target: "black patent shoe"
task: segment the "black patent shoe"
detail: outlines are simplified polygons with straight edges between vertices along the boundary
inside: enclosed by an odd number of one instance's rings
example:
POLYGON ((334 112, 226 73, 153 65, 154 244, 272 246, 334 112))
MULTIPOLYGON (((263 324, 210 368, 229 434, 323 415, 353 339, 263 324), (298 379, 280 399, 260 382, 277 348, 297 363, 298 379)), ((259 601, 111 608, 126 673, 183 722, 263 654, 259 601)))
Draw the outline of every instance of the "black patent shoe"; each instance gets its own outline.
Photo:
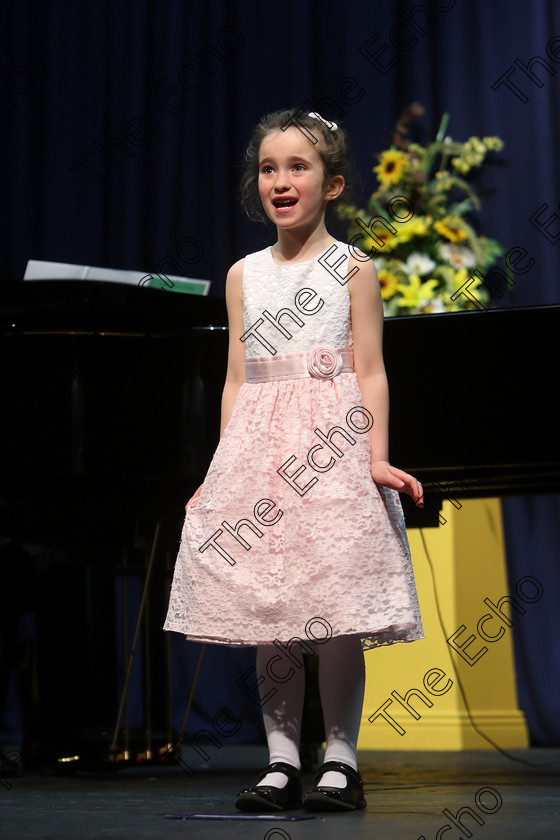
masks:
POLYGON ((242 811, 263 812, 289 810, 301 807, 301 771, 286 763, 280 762, 274 762, 267 767, 258 778, 257 785, 268 773, 281 772, 288 776, 288 782, 284 788, 278 788, 268 785, 259 787, 255 786, 244 790, 239 793, 235 802, 236 807, 242 811))
POLYGON ((364 797, 363 784, 360 773, 351 766, 341 762, 331 761, 322 765, 313 780, 316 784, 327 771, 337 771, 344 774, 348 780, 345 788, 340 788, 321 786, 316 786, 307 793, 303 800, 303 808, 310 811, 346 811, 362 809, 368 806, 364 797))

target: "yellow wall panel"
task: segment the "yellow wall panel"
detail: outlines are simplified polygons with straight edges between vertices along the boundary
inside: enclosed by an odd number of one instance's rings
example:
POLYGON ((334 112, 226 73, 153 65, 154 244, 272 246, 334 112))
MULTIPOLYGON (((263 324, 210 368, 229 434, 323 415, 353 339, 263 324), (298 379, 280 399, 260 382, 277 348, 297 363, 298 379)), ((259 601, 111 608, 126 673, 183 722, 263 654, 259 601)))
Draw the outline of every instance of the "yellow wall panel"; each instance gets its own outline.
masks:
POLYGON ((527 747, 529 743, 526 722, 517 702, 512 637, 509 615, 514 622, 523 620, 523 613, 535 608, 531 602, 539 593, 530 580, 522 584, 519 591, 511 593, 515 605, 499 601, 508 594, 500 499, 461 500, 459 510, 449 500, 443 502, 442 515, 448 521, 436 529, 409 529, 408 534, 426 639, 411 643, 401 643, 366 652, 366 691, 358 749, 425 750, 492 749, 491 745, 476 728, 503 749, 527 747), (454 648, 448 641, 455 633, 454 648))

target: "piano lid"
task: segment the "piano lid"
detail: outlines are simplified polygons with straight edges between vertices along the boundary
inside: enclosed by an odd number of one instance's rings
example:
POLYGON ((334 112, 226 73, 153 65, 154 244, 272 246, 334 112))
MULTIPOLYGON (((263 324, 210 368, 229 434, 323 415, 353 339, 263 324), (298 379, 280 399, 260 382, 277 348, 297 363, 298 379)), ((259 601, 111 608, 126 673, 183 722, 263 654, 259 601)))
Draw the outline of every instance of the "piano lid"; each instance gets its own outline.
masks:
POLYGON ((163 286, 158 289, 126 283, 106 282, 91 280, 55 280, 36 282, 0 281, 0 335, 15 333, 58 332, 72 334, 96 332, 121 334, 166 335, 179 334, 195 327, 227 327, 227 314, 224 297, 219 297, 172 293, 163 286))
POLYGON ((461 496, 482 496, 501 495, 506 492, 523 493, 556 492, 560 491, 560 451, 557 419, 552 396, 556 388, 559 351, 560 305, 551 305, 486 311, 398 317, 385 320, 384 351, 391 398, 390 419, 391 460, 416 475, 427 485, 450 481, 449 490, 461 496))

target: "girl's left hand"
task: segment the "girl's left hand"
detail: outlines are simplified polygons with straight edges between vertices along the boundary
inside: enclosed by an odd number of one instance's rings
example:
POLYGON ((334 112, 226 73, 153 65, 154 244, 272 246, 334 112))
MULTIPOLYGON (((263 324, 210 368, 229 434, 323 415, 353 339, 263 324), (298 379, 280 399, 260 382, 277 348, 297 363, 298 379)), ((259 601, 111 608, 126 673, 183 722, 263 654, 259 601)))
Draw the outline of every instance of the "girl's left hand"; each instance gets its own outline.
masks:
POLYGON ((376 483, 407 494, 411 496, 418 507, 423 507, 423 491, 421 483, 411 475, 399 469, 392 466, 386 461, 378 461, 371 464, 371 474, 373 479, 376 483))

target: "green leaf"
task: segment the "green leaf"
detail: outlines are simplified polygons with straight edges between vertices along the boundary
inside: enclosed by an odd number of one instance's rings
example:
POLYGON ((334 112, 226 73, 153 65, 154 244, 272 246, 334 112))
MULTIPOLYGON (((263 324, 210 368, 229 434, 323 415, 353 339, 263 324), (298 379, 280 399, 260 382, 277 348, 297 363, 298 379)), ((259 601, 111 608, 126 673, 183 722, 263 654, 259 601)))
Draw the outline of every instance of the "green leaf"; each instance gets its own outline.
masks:
POLYGON ((455 202, 449 206, 449 215, 463 216, 469 212, 473 209, 473 202, 472 198, 466 198, 459 202, 455 202))
POLYGON ((444 112, 440 124, 436 137, 436 142, 441 143, 445 137, 446 131, 450 116, 448 112, 444 112))

